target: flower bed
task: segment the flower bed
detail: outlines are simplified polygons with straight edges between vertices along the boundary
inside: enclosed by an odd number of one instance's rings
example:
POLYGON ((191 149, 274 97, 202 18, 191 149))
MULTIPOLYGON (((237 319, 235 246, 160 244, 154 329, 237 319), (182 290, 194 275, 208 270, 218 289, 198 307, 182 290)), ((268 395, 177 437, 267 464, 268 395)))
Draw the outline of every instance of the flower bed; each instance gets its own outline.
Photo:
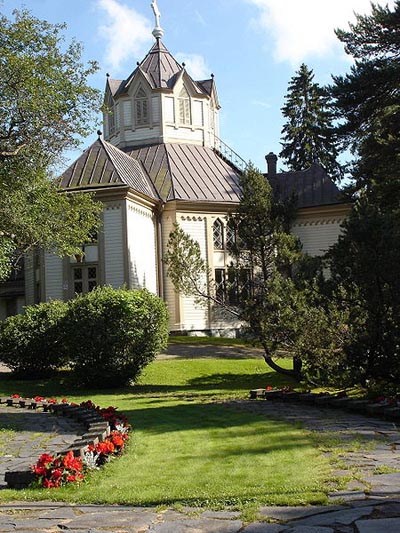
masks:
POLYGON ((53 455, 45 453, 41 455, 36 463, 31 466, 31 475, 34 479, 33 483, 37 486, 47 488, 55 488, 72 483, 78 483, 85 479, 86 472, 97 469, 117 456, 121 455, 128 440, 131 427, 123 414, 118 412, 116 407, 101 408, 89 400, 78 405, 64 398, 60 401, 54 398, 47 399, 39 396, 31 399, 21 398, 19 394, 14 394, 8 399, 0 399, 9 406, 27 407, 36 409, 38 405, 57 414, 75 417, 83 422, 87 422, 90 429, 90 421, 97 425, 99 420, 103 420, 100 425, 104 431, 103 424, 107 429, 100 437, 96 436, 90 444, 81 445, 82 440, 78 440, 76 445, 72 449, 53 455))

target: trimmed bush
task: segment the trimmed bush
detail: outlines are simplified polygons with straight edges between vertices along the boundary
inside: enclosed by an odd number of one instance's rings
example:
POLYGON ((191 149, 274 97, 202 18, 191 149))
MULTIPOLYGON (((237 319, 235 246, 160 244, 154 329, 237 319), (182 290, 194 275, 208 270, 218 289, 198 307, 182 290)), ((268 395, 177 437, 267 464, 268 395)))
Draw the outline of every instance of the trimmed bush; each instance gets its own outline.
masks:
POLYGON ((105 388, 123 386, 135 381, 144 367, 154 359, 161 349, 166 347, 168 335, 167 312, 166 305, 161 299, 144 289, 132 291, 107 287, 99 287, 84 296, 80 296, 70 302, 64 325, 65 344, 68 349, 73 370, 80 384, 85 386, 105 388))
POLYGON ((15 373, 21 377, 34 379, 48 376, 65 363, 66 355, 63 346, 60 324, 65 315, 68 308, 67 304, 60 301, 51 301, 51 302, 25 307, 24 314, 17 315, 6 318, 0 325, 0 361, 7 365, 15 373))

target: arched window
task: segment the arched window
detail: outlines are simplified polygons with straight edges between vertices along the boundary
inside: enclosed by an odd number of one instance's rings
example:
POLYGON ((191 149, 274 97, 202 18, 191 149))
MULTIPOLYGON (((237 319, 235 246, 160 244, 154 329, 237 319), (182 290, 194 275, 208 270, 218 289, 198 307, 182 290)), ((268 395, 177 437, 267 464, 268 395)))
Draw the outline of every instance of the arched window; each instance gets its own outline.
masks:
POLYGON ((214 249, 219 250, 223 250, 224 248, 224 229, 222 221, 220 219, 216 219, 213 225, 213 239, 214 249))
POLYGON ((185 125, 191 124, 190 100, 189 94, 185 87, 183 87, 179 95, 178 100, 178 109, 179 123, 185 125))
POLYGON ((106 100, 107 116, 108 132, 109 136, 114 134, 116 129, 115 110, 114 101, 110 93, 108 93, 106 100))
POLYGON ((135 98, 135 120, 136 126, 141 126, 149 124, 149 101, 148 97, 146 93, 141 86, 136 93, 135 98))

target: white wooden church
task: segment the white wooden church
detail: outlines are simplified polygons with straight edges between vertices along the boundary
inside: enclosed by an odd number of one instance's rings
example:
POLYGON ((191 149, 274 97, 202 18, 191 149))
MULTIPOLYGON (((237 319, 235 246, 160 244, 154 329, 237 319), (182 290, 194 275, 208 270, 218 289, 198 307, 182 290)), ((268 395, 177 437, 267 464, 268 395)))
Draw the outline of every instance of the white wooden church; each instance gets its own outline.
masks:
MULTIPOLYGON (((195 306, 193 299, 177 294, 168 278, 162 259, 174 221, 197 241, 220 289, 224 291, 230 259, 226 249, 232 236, 226 224, 227 213, 233 211, 241 198, 237 181, 245 163, 219 139, 219 101, 214 79, 194 81, 187 72, 184 64, 179 64, 163 44, 158 10, 153 2, 155 15, 154 44, 146 56, 125 80, 106 79, 105 101, 111 112, 104 115, 104 132, 60 177, 60 186, 65 192, 90 191, 103 203, 102 228, 96 242, 82 246, 82 256, 62 258, 43 251, 25 260, 25 294, 6 293, 0 288, 0 318, 6 316, 12 297, 17 312, 23 306, 54 299, 66 300, 104 284, 132 289, 145 287, 163 298, 168 303, 171 331, 192 334, 226 334, 228 330, 233 331, 237 325, 217 316, 208 306, 195 306)), ((336 240, 349 207, 341 201, 339 191, 320 166, 316 165, 301 172, 276 173, 277 157, 268 153, 266 178, 280 195, 297 194, 299 210, 293 231, 301 240, 304 251, 312 255, 323 254, 336 240)))

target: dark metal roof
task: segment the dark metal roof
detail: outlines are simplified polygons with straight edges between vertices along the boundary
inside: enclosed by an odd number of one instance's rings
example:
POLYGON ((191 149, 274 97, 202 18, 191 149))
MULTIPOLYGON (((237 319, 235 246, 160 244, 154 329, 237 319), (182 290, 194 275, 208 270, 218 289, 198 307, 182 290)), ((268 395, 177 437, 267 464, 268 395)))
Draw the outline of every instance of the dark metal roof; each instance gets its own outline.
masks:
POLYGON ((319 206, 343 203, 344 201, 340 190, 329 177, 324 169, 318 163, 313 163, 310 168, 303 171, 287 172, 278 173, 274 175, 265 174, 269 181, 273 189, 275 196, 280 199, 288 198, 293 195, 297 198, 297 204, 298 208, 319 206))
MULTIPOLYGON (((108 186, 128 186, 133 190, 155 200, 172 201, 239 203, 240 199, 240 189, 239 185, 240 171, 212 149, 197 145, 183 144, 158 144, 135 148, 124 148, 125 152, 99 138, 64 173, 59 180, 60 187, 64 189, 97 188, 108 186)), ((343 203, 340 191, 320 165, 314 164, 305 171, 279 173, 265 176, 269 181, 277 198, 282 199, 295 195, 299 208, 320 206, 343 203)))
POLYGON ((122 80, 116 80, 109 78, 107 78, 108 86, 109 84, 110 91, 113 97, 116 94, 120 87, 123 82, 122 80))
POLYGON ((109 143, 99 138, 65 171, 59 179, 59 186, 64 189, 73 189, 87 187, 92 187, 119 186, 124 185, 151 198, 158 199, 158 196, 152 184, 148 179, 141 166, 140 163, 109 143))
POLYGON ((140 161, 164 201, 179 200, 189 201, 224 202, 238 202, 240 197, 239 180, 239 172, 211 149, 202 146, 186 144, 159 144, 140 148, 126 149, 131 156, 140 161))
POLYGON ((161 41, 158 39, 143 60, 125 81, 121 82, 115 94, 121 94, 126 92, 129 85, 138 72, 140 70, 147 80, 153 89, 173 89, 177 78, 183 68, 170 53, 161 41))

